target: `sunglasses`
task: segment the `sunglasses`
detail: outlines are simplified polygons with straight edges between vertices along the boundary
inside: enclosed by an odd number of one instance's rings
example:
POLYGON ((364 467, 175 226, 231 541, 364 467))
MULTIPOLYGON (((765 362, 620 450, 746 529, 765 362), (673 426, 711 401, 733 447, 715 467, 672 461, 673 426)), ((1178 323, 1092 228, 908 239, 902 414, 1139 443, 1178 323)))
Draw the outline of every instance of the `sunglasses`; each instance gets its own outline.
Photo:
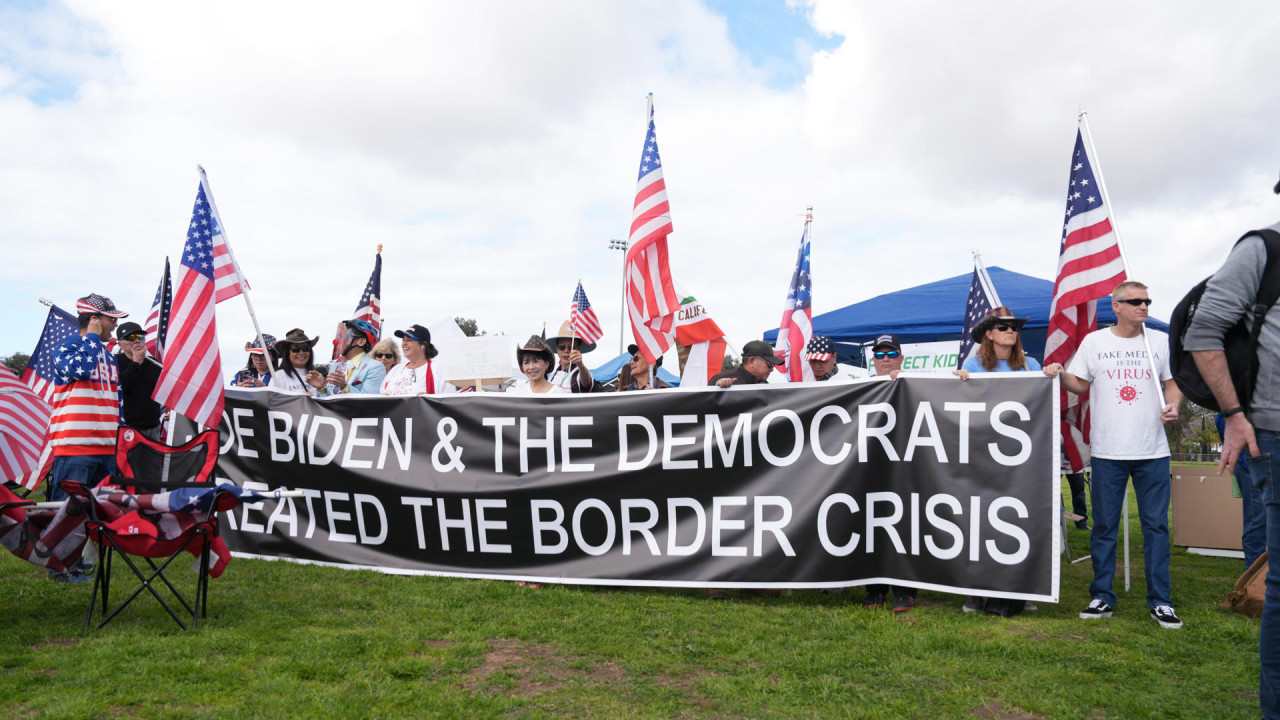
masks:
POLYGON ((1149 298, 1136 298, 1132 299, 1119 300, 1118 302, 1124 303, 1136 307, 1143 305, 1149 306, 1153 301, 1149 298))
POLYGON ((312 349, 308 346, 293 346, 289 349, 291 353, 310 353, 312 349))
POLYGON ((1008 331, 1012 329, 1016 329, 1014 326, 1008 323, 999 323, 995 325, 994 324, 993 329, 1003 332, 1004 331, 1008 331))
POLYGON ((899 357, 900 352, 896 350, 892 350, 888 351, 876 351, 873 353, 875 359, 882 359, 889 358, 891 359, 899 357))
POLYGON ((138 333, 134 333, 126 336, 122 339, 129 341, 141 341, 145 339, 145 334, 138 333))
POLYGON ((396 357, 390 353, 375 353, 374 357, 378 359, 393 359, 396 357))

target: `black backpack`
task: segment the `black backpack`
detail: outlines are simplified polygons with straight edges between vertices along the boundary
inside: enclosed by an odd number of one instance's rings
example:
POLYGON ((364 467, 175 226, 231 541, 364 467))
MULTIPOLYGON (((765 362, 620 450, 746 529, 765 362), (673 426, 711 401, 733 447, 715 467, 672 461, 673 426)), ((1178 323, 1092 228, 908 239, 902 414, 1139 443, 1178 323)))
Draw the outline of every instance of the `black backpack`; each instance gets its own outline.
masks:
MULTIPOLYGON (((1263 239, 1267 257, 1261 282, 1252 309, 1254 321, 1250 329, 1243 317, 1225 333, 1224 349, 1229 370, 1241 407, 1249 408, 1258 371, 1257 344, 1266 314, 1280 295, 1280 233, 1267 229, 1247 233, 1236 244, 1251 236, 1258 236, 1263 239)), ((1195 286, 1177 305, 1170 320, 1170 369, 1174 380, 1188 400, 1214 410, 1221 410, 1212 392, 1198 370, 1191 352, 1184 349, 1186 332, 1193 321, 1210 276, 1195 286)))

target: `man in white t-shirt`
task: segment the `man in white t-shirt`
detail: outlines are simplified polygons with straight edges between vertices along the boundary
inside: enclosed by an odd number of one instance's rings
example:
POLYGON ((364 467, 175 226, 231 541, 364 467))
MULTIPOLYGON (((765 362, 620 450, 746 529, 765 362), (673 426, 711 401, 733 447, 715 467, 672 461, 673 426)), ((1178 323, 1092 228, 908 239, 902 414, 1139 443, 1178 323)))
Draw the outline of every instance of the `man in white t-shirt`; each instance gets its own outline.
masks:
POLYGON ((1164 628, 1182 627, 1171 602, 1169 518, 1170 482, 1169 448, 1162 424, 1176 420, 1182 394, 1172 379, 1168 358, 1168 339, 1165 334, 1144 328, 1150 302, 1147 286, 1130 280, 1117 286, 1111 296, 1118 324, 1087 335, 1060 376, 1063 387, 1077 395, 1089 391, 1093 524, 1090 546, 1095 577, 1090 587, 1091 603, 1078 615, 1086 620, 1111 617, 1117 598, 1111 587, 1115 570, 1116 540, 1129 478, 1133 478, 1144 541, 1144 566, 1150 615, 1164 628), (1155 367, 1165 397, 1163 406, 1153 374, 1155 367))

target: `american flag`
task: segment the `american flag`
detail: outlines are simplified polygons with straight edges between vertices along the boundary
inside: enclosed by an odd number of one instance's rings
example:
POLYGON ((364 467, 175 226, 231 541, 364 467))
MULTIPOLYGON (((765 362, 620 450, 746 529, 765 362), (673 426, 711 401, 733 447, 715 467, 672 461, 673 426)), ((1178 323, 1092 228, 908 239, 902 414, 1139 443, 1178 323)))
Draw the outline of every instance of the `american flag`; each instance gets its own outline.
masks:
POLYGON ((0 365, 0 479, 16 481, 32 490, 44 475, 36 472, 41 466, 41 455, 47 448, 47 436, 52 410, 48 402, 39 396, 6 367, 0 365))
POLYGON ((55 306, 50 308, 40 339, 28 362, 28 367, 22 372, 22 380, 46 402, 52 402, 56 381, 56 372, 54 367, 55 353, 59 345, 69 338, 79 333, 78 321, 75 316, 55 306))
POLYGON ((652 100, 650 95, 648 127, 640 165, 626 260, 626 299, 634 336, 642 354, 652 364, 673 344, 675 315, 680 306, 680 299, 675 289, 668 261, 667 238, 672 229, 672 225, 662 166, 656 138, 652 100))
MULTIPOLYGON (((382 267, 381 246, 376 256, 374 269, 357 305, 352 320, 367 320, 378 330, 380 337, 382 320, 380 296, 381 292, 381 271, 382 267)), ((332 360, 340 360, 349 338, 349 331, 343 322, 339 322, 333 344, 332 360)))
POLYGON ((812 326, 809 221, 806 220, 795 267, 791 281, 778 334, 775 352, 785 363, 777 368, 788 375, 790 382, 814 381, 813 373, 805 357, 805 348, 813 332, 812 326))
POLYGON ((57 347, 66 340, 79 333, 77 318, 56 306, 51 306, 41 337, 20 379, 43 401, 46 411, 41 429, 43 447, 40 451, 38 462, 24 475, 9 478, 29 489, 35 489, 52 468, 52 448, 48 443, 47 435, 51 410, 50 405, 56 388, 56 373, 53 364, 57 347))
POLYGON ((188 233, 189 239, 194 233, 197 238, 202 238, 203 249, 197 257, 202 258, 211 258, 216 296, 214 302, 219 303, 238 296, 251 287, 239 268, 225 234, 225 229, 219 215, 203 168, 199 168, 201 179, 201 192, 206 202, 197 201, 196 210, 191 222, 188 233))
POLYGON ((152 396, 159 403, 206 427, 217 427, 222 414, 224 397, 220 374, 221 366, 216 333, 215 305, 218 299, 215 269, 219 255, 216 249, 225 239, 209 202, 206 182, 202 176, 182 257, 169 330, 166 361, 152 396))
MULTIPOLYGON (((1055 363, 1067 364, 1085 336, 1097 329, 1096 300, 1112 291, 1126 276, 1118 238, 1113 229, 1108 207, 1101 195, 1081 134, 1078 129, 1073 156, 1058 266, 1045 349, 1045 364, 1055 363)), ((1090 422, 1088 407, 1088 394, 1074 395, 1064 389, 1061 403, 1063 446, 1073 470, 1078 472, 1088 463, 1090 422)))
POLYGON ((164 271, 152 306, 145 323, 144 330, 146 334, 146 347, 149 354, 158 360, 162 361, 169 327, 172 299, 172 287, 169 260, 166 256, 164 271))
POLYGON ((988 288, 988 279, 975 258, 975 264, 970 292, 967 300, 957 367, 962 367, 977 341, 971 335, 972 328, 994 307, 999 305, 999 300, 990 294, 994 292, 994 288, 988 288))
POLYGON ((596 343, 602 336, 603 332, 597 317, 593 310, 580 282, 579 281, 571 303, 570 322, 573 329, 582 340, 584 344, 596 343))

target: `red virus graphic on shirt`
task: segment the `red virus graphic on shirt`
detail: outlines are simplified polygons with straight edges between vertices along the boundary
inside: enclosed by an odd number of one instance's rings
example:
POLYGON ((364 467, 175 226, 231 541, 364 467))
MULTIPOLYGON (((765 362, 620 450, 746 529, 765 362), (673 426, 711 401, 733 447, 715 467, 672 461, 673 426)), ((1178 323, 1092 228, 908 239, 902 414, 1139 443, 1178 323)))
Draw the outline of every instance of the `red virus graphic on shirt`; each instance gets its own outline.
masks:
POLYGON ((1126 384, 1116 389, 1116 394, 1119 402, 1131 405, 1137 401, 1141 397, 1142 393, 1134 386, 1126 384))

